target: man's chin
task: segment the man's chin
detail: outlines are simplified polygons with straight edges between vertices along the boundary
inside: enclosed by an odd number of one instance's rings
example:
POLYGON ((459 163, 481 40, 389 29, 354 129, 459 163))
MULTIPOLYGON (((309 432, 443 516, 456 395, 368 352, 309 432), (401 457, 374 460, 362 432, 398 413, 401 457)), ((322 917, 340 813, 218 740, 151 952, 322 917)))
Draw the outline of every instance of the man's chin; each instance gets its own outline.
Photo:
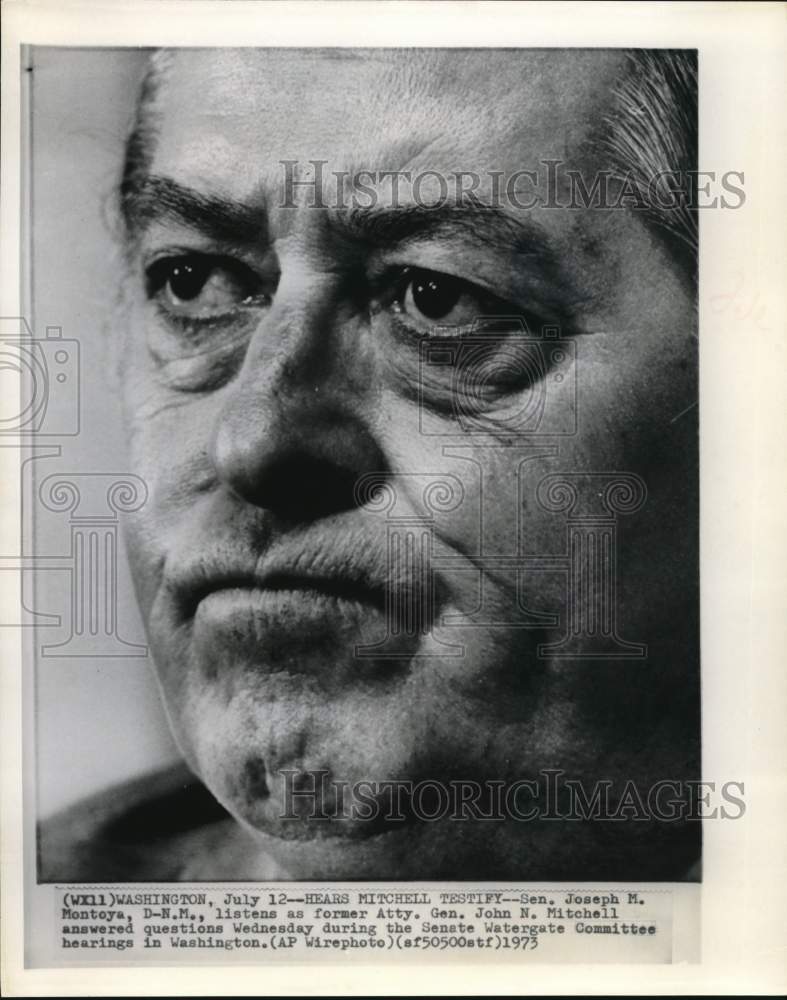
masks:
MULTIPOLYGON (((384 880, 389 879, 452 879, 512 877, 511 860, 523 855, 511 844, 512 824, 499 822, 470 822, 449 814, 429 821, 406 795, 390 797, 377 790, 377 797, 356 801, 340 801, 329 791, 314 795, 311 789, 320 787, 320 776, 331 773, 326 769, 316 771, 290 770, 292 788, 271 781, 267 771, 252 795, 249 767, 240 781, 237 772, 218 767, 209 773, 202 769, 203 780, 248 836, 250 849, 269 857, 292 879, 384 880)), ((434 815, 434 802, 420 801, 421 810, 434 815)), ((397 781, 389 783, 396 786, 418 783, 397 781)), ((335 784, 326 780, 326 790, 335 784)))

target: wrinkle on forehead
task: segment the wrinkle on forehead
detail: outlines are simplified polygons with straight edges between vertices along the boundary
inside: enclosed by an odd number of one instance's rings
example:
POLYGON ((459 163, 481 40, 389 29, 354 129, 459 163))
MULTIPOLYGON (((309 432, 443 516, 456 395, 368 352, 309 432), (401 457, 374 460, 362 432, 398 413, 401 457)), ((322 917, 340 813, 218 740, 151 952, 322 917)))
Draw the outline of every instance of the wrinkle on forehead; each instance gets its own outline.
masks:
POLYGON ((438 159, 450 158, 452 169, 484 169, 503 159, 527 168, 543 157, 563 154, 582 137, 604 112, 613 80, 622 72, 623 53, 609 50, 224 50, 179 51, 159 96, 159 108, 165 115, 161 154, 168 161, 167 143, 178 137, 182 162, 209 138, 216 145, 219 162, 231 152, 221 148, 228 136, 257 137, 260 156, 266 159, 335 157, 340 149, 378 169, 447 167, 419 155, 421 148, 438 159), (374 157, 391 148, 397 150, 389 163, 374 162, 374 157))

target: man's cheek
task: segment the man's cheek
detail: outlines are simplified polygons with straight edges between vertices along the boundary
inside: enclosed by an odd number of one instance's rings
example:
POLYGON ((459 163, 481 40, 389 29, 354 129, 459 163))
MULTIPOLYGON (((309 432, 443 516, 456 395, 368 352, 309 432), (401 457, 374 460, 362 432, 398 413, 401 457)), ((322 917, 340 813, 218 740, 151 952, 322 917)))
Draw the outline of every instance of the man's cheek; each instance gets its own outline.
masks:
MULTIPOLYGON (((140 608, 146 626, 149 630, 152 604, 161 580, 162 561, 156 536, 152 529, 150 511, 143 508, 141 512, 128 518, 124 526, 124 541, 132 579, 140 608)), ((149 492, 146 507, 152 505, 149 492)))
POLYGON ((195 498, 215 479, 209 456, 211 417, 189 403, 187 396, 153 392, 132 401, 126 416, 126 456, 131 470, 143 479, 147 493, 146 503, 131 523, 129 533, 134 545, 145 551, 152 550, 162 553, 172 545, 175 536, 193 506, 195 498))

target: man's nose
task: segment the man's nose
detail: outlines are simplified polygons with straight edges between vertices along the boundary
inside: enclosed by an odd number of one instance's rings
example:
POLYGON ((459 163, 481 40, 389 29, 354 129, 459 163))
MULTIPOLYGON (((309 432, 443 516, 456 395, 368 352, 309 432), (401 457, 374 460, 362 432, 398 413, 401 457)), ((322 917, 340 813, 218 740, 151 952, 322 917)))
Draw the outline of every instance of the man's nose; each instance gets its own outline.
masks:
POLYGON ((310 281, 296 278, 281 281, 274 301, 251 339, 240 373, 227 389, 228 394, 218 418, 213 439, 213 463, 219 477, 236 495, 289 521, 311 520, 353 507, 355 482, 366 471, 383 471, 383 458, 364 413, 364 401, 370 382, 368 364, 358 346, 358 324, 352 317, 342 317, 329 281, 310 281))

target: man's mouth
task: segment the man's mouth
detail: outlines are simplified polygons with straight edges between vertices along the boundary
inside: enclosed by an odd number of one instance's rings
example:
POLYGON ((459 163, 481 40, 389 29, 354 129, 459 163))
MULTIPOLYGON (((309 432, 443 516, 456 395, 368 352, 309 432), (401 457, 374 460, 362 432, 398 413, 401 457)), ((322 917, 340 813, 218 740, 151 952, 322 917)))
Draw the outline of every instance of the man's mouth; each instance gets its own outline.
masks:
POLYGON ((279 572, 270 574, 264 581, 264 589, 273 592, 283 592, 302 593, 306 596, 312 594, 342 601, 369 605, 381 611, 385 611, 386 593, 384 586, 374 586, 356 579, 336 576, 307 576, 294 573, 279 572))
POLYGON ((276 543, 263 555, 216 552, 172 568, 165 581, 170 621, 189 630, 195 655, 220 673, 242 665, 255 671, 319 675, 326 682, 337 683, 377 673, 375 663, 386 677, 398 671, 392 660, 409 663, 433 625, 435 615, 433 585, 423 553, 410 548, 394 559, 384 541, 348 536, 344 538, 312 539, 310 544, 276 543))
POLYGON ((422 629, 431 625, 434 583, 428 564, 428 553, 410 546, 390 552, 385 539, 348 535, 330 540, 307 538, 274 544, 266 553, 216 551, 172 568, 165 578, 165 588, 178 621, 186 622, 194 618, 202 604, 220 599, 227 605, 233 602, 256 603, 261 607, 306 607, 343 609, 352 608, 385 616, 395 628, 422 629))
POLYGON ((279 571, 258 578, 253 576, 231 575, 217 578, 196 589, 189 602, 195 615, 202 602, 215 596, 230 602, 267 604, 273 607, 283 607, 289 604, 314 602, 322 607, 333 603, 337 605, 357 605, 370 608, 384 613, 386 608, 386 588, 381 585, 372 585, 357 579, 339 576, 307 575, 293 572, 279 571))
POLYGON ((377 602, 337 593, 332 589, 319 589, 299 580, 299 585, 287 588, 250 586, 242 587, 223 587, 211 590, 199 602, 193 619, 195 637, 215 662, 223 659, 228 663, 246 662, 250 665, 291 672, 324 672, 327 666, 345 649, 352 658, 355 645, 381 639, 385 636, 385 619, 377 602))

